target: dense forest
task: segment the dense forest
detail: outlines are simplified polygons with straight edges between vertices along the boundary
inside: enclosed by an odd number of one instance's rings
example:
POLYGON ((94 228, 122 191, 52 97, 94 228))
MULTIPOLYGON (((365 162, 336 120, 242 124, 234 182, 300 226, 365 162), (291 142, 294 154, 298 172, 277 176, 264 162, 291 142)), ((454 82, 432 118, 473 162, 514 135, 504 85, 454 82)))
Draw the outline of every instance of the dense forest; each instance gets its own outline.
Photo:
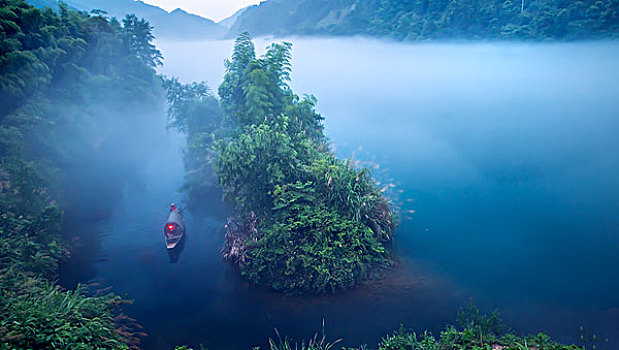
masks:
POLYGON ((334 1, 312 0, 279 1, 270 0, 245 10, 231 28, 230 35, 237 35, 245 30, 257 35, 291 35, 365 35, 408 40, 441 39, 445 40, 462 39, 556 40, 571 40, 616 37, 619 31, 619 0, 584 1, 568 0, 525 0, 519 1, 505 0, 407 0, 403 1, 387 0, 340 0, 334 1))
POLYGON ((103 177, 92 188, 100 189, 87 194, 79 193, 80 186, 94 170, 120 178, 128 176, 112 170, 120 166, 130 173, 134 168, 128 160, 140 150, 122 140, 149 119, 162 95, 153 67, 161 63, 161 55, 153 46, 150 24, 133 16, 127 16, 122 21, 70 10, 62 4, 58 12, 37 9, 20 0, 1 0, 0 13, 0 213, 0 349, 29 349, 126 348, 127 344, 135 344, 137 339, 117 307, 124 302, 112 294, 94 297, 82 287, 67 291, 55 285, 59 263, 69 258, 72 238, 63 229, 63 211, 89 205, 85 196, 111 196, 119 190, 118 185, 108 186, 103 177), (97 169, 91 169, 92 159, 97 161, 97 169))

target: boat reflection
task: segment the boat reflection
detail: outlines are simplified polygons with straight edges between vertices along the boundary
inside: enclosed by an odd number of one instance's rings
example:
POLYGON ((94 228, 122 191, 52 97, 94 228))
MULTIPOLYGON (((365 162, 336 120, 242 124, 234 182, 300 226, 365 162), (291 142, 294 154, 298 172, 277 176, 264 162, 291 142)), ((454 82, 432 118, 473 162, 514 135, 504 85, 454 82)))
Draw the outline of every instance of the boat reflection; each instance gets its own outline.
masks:
POLYGON ((176 263, 179 259, 182 252, 184 250, 185 244, 189 236, 185 233, 182 237, 181 239, 175 247, 170 249, 166 249, 169 257, 169 262, 172 263, 176 263))

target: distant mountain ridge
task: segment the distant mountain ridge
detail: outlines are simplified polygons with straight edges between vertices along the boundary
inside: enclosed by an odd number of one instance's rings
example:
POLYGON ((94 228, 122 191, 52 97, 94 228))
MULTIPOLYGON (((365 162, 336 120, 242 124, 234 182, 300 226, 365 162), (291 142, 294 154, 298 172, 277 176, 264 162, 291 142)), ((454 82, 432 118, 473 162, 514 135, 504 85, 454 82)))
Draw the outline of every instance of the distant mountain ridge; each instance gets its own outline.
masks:
MULTIPOLYGON (((109 15, 121 18, 128 13, 133 13, 148 20, 155 27, 154 34, 159 38, 207 39, 227 37, 232 39, 245 31, 255 36, 268 35, 284 36, 289 35, 337 35, 342 36, 359 35, 389 38, 399 40, 466 39, 537 40, 575 40, 605 38, 619 38, 619 0, 579 1, 575 0, 268 0, 242 9, 218 23, 180 9, 169 12, 138 0, 67 0, 68 4, 81 10, 101 9, 107 11, 109 15)), ((57 5, 57 0, 28 0, 35 6, 57 5)))
MULTIPOLYGON (((159 7, 153 5, 147 4, 142 1, 126 0, 66 0, 65 2, 70 6, 82 10, 89 11, 93 9, 99 9, 105 11, 111 16, 121 19, 127 14, 131 13, 140 18, 146 18, 154 28, 153 32, 157 38, 187 38, 191 39, 208 38, 219 38, 226 34, 227 29, 211 20, 197 15, 188 13, 182 9, 178 9, 168 12, 159 7)), ((58 0, 29 0, 28 2, 33 5, 39 7, 57 7, 58 0)))
POLYGON ((297 34, 304 35, 327 34, 346 34, 345 26, 350 14, 354 12, 358 0, 269 0, 249 7, 239 15, 235 22, 230 28, 228 35, 232 37, 246 31, 254 35, 280 35, 297 34))
POLYGON ((252 6, 250 6, 241 9, 237 11, 232 15, 216 23, 228 29, 236 22, 237 18, 249 8, 252 6))
POLYGON ((580 1, 576 0, 386 0, 268 0, 250 7, 240 14, 228 32, 230 38, 246 31, 256 36, 263 35, 363 35, 394 38, 400 40, 459 39, 573 40, 612 37, 619 37, 619 0, 580 1))

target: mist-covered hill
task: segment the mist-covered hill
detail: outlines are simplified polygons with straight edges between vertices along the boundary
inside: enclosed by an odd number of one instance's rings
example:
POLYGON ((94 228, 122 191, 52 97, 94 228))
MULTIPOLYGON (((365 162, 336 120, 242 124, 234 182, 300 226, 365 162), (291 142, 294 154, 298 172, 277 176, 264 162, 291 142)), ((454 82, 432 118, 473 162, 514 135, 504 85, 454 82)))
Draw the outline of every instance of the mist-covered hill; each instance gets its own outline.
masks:
POLYGON ((245 7, 237 11, 232 15, 224 19, 217 23, 218 24, 228 29, 235 23, 239 16, 249 8, 254 7, 252 6, 248 6, 250 7, 245 7))
POLYGON ((385 0, 268 0, 260 4, 250 7, 240 15, 227 35, 234 36, 246 31, 256 35, 365 35, 394 38, 400 40, 441 39, 543 39, 566 40, 614 37, 619 35, 619 0, 579 1, 571 0, 385 0))
MULTIPOLYGON (((108 13, 108 16, 122 18, 127 14, 134 14, 139 18, 143 18, 149 21, 154 28, 154 33, 156 37, 175 38, 217 38, 223 36, 226 32, 226 28, 221 26, 209 19, 188 13, 181 9, 177 9, 171 12, 168 12, 159 7, 147 4, 141 1, 127 0, 67 0, 66 3, 72 7, 81 10, 90 11, 94 9, 99 9, 108 13)), ((58 0, 29 0, 28 2, 37 7, 57 7, 58 0)))

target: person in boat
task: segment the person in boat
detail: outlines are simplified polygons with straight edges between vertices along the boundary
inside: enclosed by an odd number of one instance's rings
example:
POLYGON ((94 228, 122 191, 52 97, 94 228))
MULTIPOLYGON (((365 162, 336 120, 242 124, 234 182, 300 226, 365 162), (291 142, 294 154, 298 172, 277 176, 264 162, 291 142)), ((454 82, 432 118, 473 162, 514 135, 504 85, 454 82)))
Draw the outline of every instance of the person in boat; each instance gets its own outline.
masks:
MULTIPOLYGON (((166 231, 165 229, 165 235, 166 237, 170 237, 173 236, 173 231, 174 227, 173 224, 168 224, 167 229, 166 231)), ((172 212, 177 211, 177 207, 175 203, 171 203, 170 206, 170 212, 172 212)))
MULTIPOLYGON (((165 233, 166 237, 171 237, 176 235, 177 234, 176 230, 177 226, 177 224, 173 222, 170 222, 166 224, 166 228, 165 233)), ((170 206, 170 212, 175 212, 179 215, 182 215, 181 210, 179 207, 177 207, 175 203, 171 203, 170 206)))

